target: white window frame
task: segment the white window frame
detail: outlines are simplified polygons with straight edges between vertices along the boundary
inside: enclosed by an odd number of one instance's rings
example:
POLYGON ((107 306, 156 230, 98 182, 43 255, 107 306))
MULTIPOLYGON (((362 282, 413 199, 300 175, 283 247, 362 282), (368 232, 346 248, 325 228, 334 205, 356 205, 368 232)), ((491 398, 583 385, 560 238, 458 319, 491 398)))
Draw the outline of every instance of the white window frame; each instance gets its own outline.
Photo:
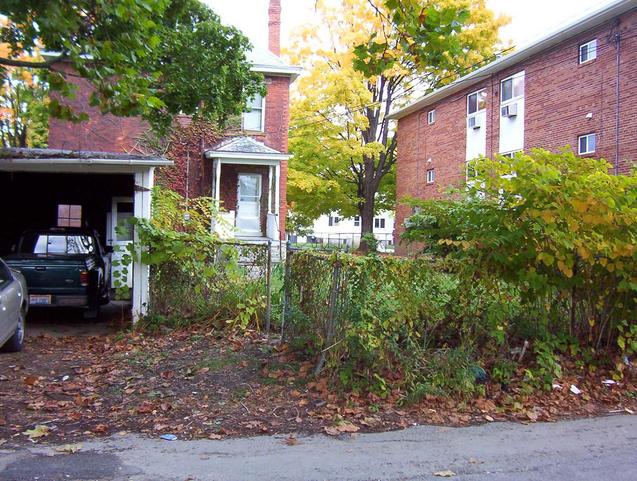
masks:
POLYGON ((427 119, 428 125, 431 125, 435 123, 436 119, 436 111, 434 108, 427 113, 427 119))
POLYGON ((254 129, 248 130, 245 127, 245 114, 250 112, 244 112, 242 115, 242 130, 253 132, 265 132, 265 122, 266 100, 266 96, 262 94, 261 99, 261 113, 260 128, 255 130, 254 129))
POLYGON ((578 136, 578 155, 586 155, 595 153, 597 145, 597 137, 595 131, 590 133, 578 136), (586 151, 582 151, 581 147, 581 143, 582 139, 586 139, 586 151), (590 142, 589 138, 593 138, 594 145, 591 151, 590 149, 590 142))
POLYGON ((435 168, 431 168, 426 170, 426 183, 429 184, 433 184, 435 181, 435 168))
POLYGON ((374 228, 377 229, 385 229, 386 221, 385 223, 385 218, 383 218, 377 217, 379 218, 374 218, 374 228))
POLYGON ((353 223, 354 227, 360 227, 360 216, 355 216, 353 220, 353 223))
POLYGON ((485 110, 486 110, 487 96, 487 88, 482 88, 467 95, 467 101, 466 106, 467 118, 472 117, 485 110), (470 102, 470 98, 475 95, 476 97, 476 111, 471 113, 469 110, 470 102), (484 105, 483 109, 479 107, 479 100, 478 95, 483 92, 485 93, 484 105))
POLYGON ((521 150, 515 150, 513 151, 505 152, 498 154, 500 155, 508 158, 513 159, 517 153, 521 152, 521 150))
POLYGON ((525 72, 519 72, 500 81, 500 105, 505 106, 518 100, 524 98, 526 86, 525 72), (504 99, 503 96, 504 91, 503 84, 508 81, 512 81, 511 90, 512 97, 508 99, 504 99), (519 78, 523 78, 523 84, 522 93, 515 96, 514 81, 519 78))
POLYGON ((597 58, 597 39, 593 39, 588 42, 579 45, 578 52, 578 62, 580 65, 585 64, 594 60, 597 58), (582 57, 583 51, 585 49, 587 59, 583 60, 582 57))
POLYGON ((342 219, 338 216, 331 216, 330 214, 328 221, 329 228, 330 227, 335 227, 339 225, 341 220, 342 219))

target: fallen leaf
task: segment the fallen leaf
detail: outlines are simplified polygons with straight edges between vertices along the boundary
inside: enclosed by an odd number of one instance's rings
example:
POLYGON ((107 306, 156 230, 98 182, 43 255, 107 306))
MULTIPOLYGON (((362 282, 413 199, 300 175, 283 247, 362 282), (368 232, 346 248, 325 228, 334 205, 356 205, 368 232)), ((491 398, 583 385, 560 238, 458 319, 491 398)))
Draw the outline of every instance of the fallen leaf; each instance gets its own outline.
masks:
POLYGON ((55 447, 55 451, 65 453, 72 454, 78 452, 82 449, 82 445, 80 444, 66 444, 61 446, 55 447))
POLYGON ((215 434, 213 433, 208 436, 209 439, 214 440, 218 440, 223 439, 223 436, 219 435, 220 434, 215 434))
POLYGON ((37 425, 31 430, 27 430, 22 433, 23 434, 27 435, 31 440, 49 435, 50 431, 50 427, 43 425, 37 425))
POLYGON ((490 422, 494 422, 494 418, 493 417, 489 415, 485 415, 484 418, 486 421, 490 422))
POLYGON ((294 434, 290 434, 284 441, 285 444, 289 446, 293 446, 298 444, 298 441, 295 435, 294 434))
POLYGON ((452 477, 456 476, 456 473, 450 470, 444 470, 442 471, 438 471, 433 473, 434 476, 441 477, 452 477))
POLYGON ((28 375, 23 379, 24 384, 31 386, 35 385, 38 381, 38 377, 33 375, 28 375))
POLYGON ((109 429, 107 425, 105 424, 98 424, 93 428, 93 432, 100 434, 104 434, 104 433, 108 432, 109 429))

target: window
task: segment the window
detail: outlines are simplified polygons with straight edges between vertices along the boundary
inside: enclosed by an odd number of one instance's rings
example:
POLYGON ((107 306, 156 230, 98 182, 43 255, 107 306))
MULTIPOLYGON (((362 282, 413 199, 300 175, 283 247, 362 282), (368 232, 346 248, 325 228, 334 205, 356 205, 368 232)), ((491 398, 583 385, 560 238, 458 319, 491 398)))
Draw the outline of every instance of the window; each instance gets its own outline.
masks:
POLYGON ((467 100, 467 114, 472 115, 486 108, 486 103, 487 93, 485 88, 479 91, 468 95, 467 100))
POLYGON ((261 95, 257 94, 254 98, 250 99, 247 106, 248 111, 243 113, 243 129, 250 131, 264 131, 264 99, 261 95))
POLYGON ((375 218, 374 221, 374 228, 379 229, 384 229, 385 227, 385 219, 383 218, 375 218))
POLYGON ((428 112, 427 119, 429 125, 434 124, 436 119, 436 113, 435 109, 428 112))
POLYGON ((506 79, 501 81, 501 101, 502 103, 518 98, 522 97, 524 94, 524 77, 523 73, 506 79))
POLYGON ((513 151, 499 154, 503 157, 513 159, 517 153, 522 152, 519 150, 515 150, 517 151, 513 151))
POLYGON ((595 59, 597 55, 597 40, 593 40, 579 46, 579 64, 583 64, 595 59))
POLYGON ((592 132, 591 134, 583 135, 578 138, 578 153, 581 155, 594 153, 596 148, 596 134, 592 132))
POLYGON ((341 219, 339 217, 335 216, 329 216, 329 218, 328 222, 329 226, 338 226, 340 222, 341 219))
POLYGON ((82 207, 79 205, 71 205, 60 204, 58 207, 58 212, 57 227, 81 227, 82 207))
POLYGON ((435 179, 435 169, 428 169, 426 172, 426 183, 429 184, 430 184, 434 183, 435 179))
POLYGON ((354 226, 356 227, 360 227, 360 216, 355 216, 354 219, 354 226))
POLYGON ((23 237, 19 248, 20 253, 28 253, 48 255, 51 254, 65 255, 84 254, 90 254, 95 252, 95 247, 93 237, 89 235, 71 234, 67 235, 63 234, 47 234, 29 233, 23 237))

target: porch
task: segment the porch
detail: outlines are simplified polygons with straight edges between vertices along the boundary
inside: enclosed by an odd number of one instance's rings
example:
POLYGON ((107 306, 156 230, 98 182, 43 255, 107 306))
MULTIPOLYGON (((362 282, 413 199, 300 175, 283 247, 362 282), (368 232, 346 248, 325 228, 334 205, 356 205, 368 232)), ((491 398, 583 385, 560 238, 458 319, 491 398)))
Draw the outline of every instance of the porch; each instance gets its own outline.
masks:
POLYGON ((247 137, 237 137, 225 140, 215 148, 205 152, 205 157, 212 160, 212 197, 216 201, 220 214, 220 219, 213 222, 211 229, 226 240, 236 239, 252 242, 278 242, 284 238, 284 224, 281 194, 281 163, 288 160, 290 156, 279 152, 254 139, 247 137))

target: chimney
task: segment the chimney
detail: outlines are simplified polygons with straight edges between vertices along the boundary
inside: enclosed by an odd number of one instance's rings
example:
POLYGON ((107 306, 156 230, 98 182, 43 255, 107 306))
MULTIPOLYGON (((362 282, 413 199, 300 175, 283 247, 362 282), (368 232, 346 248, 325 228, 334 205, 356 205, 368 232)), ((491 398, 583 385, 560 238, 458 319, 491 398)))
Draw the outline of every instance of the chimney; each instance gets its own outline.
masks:
POLYGON ((280 55, 280 40, 281 18, 281 0, 269 0, 268 21, 268 38, 269 50, 273 53, 278 56, 280 55))

